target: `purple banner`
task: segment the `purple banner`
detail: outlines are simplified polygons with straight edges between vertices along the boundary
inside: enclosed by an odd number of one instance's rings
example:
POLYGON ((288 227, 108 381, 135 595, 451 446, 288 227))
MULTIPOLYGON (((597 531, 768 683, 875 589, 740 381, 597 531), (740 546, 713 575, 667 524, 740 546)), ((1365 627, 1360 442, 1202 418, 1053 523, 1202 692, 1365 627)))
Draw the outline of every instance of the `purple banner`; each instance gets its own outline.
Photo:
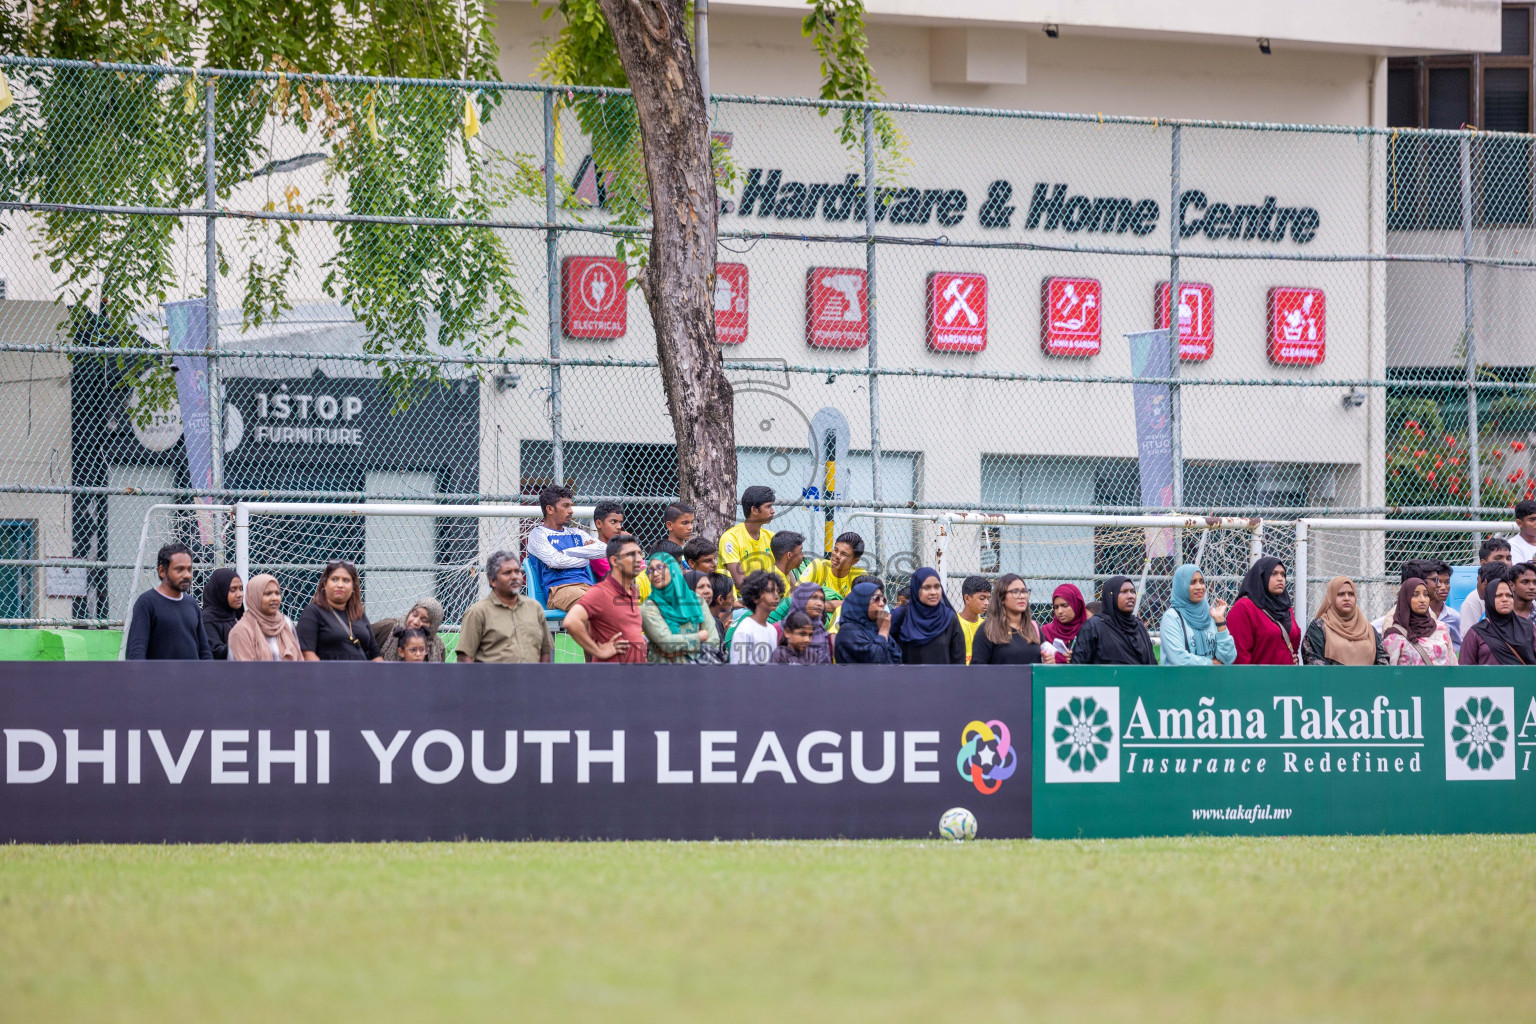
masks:
MULTIPOLYGON (((1164 383, 1134 383, 1133 390, 1138 446, 1141 503, 1145 506, 1168 509, 1173 505, 1172 425, 1170 387, 1164 383)), ((1132 374, 1136 379, 1171 377, 1170 342, 1169 331, 1164 329, 1129 334, 1132 374)), ((1148 556, 1157 557, 1171 553, 1173 530, 1148 530, 1148 556)))
MULTIPOLYGON (((212 489, 214 485, 212 436, 210 414, 208 360, 204 357, 178 355, 173 359, 191 487, 195 489, 212 489)), ((207 306, 203 299, 165 303, 164 307, 171 348, 175 351, 206 351, 208 347, 207 306)))

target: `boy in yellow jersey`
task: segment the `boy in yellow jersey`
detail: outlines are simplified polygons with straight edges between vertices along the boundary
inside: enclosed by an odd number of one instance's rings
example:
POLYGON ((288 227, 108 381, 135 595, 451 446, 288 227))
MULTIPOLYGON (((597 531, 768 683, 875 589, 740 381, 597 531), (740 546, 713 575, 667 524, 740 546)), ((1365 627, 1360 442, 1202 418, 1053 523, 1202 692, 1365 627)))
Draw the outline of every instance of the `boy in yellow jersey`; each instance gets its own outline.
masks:
POLYGON ((781 585, 781 593, 787 596, 797 582, 797 572, 804 560, 803 550, 804 536, 794 531, 778 531, 773 536, 770 546, 770 551, 774 559, 774 566, 767 571, 778 579, 781 585))
POLYGON ((719 571, 730 576, 738 590, 746 575, 757 570, 770 570, 776 566, 771 549, 773 533, 765 527, 775 516, 775 493, 768 487, 756 485, 745 489, 741 501, 745 521, 734 525, 721 536, 719 544, 719 571))
POLYGON ((962 586, 963 607, 958 614, 959 621, 965 640, 966 664, 970 664, 974 638, 984 619, 984 613, 990 600, 992 585, 984 576, 971 575, 964 580, 962 586))
POLYGON ((837 537, 833 549, 828 558, 814 560, 804 568, 799 577, 800 582, 813 582, 835 591, 841 599, 846 597, 861 571, 855 566, 864 553, 864 543, 859 533, 847 532, 837 537))

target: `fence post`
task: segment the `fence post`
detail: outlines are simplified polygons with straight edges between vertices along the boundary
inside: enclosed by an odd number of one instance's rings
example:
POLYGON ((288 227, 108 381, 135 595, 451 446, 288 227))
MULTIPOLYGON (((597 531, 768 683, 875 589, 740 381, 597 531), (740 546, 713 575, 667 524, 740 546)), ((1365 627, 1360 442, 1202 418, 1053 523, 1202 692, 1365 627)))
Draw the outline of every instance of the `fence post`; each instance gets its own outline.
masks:
POLYGON ((212 482, 215 491, 223 491, 223 436, 224 414, 218 352, 219 344, 217 285, 218 269, 217 240, 217 194, 215 108, 215 79, 211 76, 206 80, 204 107, 205 151, 204 157, 205 225, 207 374, 212 482))
POLYGON ((1311 607, 1308 601, 1309 541, 1309 524, 1305 518, 1295 521, 1295 570, 1296 580, 1294 589, 1295 597, 1294 607, 1303 611, 1302 620, 1306 621, 1307 610, 1311 607))
POLYGON ((543 95, 544 105, 543 111, 546 238, 547 324, 550 361, 550 409, 551 421, 552 485, 564 485, 562 426, 562 387, 560 359, 560 286, 558 260, 558 232, 556 227, 557 203, 557 173, 554 140, 554 91, 546 88, 543 95))
POLYGON ((1468 418, 1467 441, 1469 464, 1469 497, 1473 509, 1481 507, 1481 479, 1479 425, 1476 382, 1476 350, 1474 330, 1472 279, 1472 266, 1468 259, 1471 254, 1472 236, 1472 200, 1470 138, 1464 133, 1460 140, 1460 169, 1464 329, 1465 366, 1468 418))
MULTIPOLYGON (((866 106, 863 124, 865 200, 864 205, 866 244, 867 334, 868 385, 872 482, 872 507, 878 511, 882 506, 880 447, 879 394, 878 359, 876 259, 875 238, 876 215, 874 111, 866 106)), ((876 539, 875 550, 878 565, 883 553, 883 523, 876 519, 875 530, 876 539)))
POLYGON ((249 580, 249 539, 250 517, 249 506, 245 501, 235 502, 234 518, 235 570, 242 580, 249 580))
MULTIPOLYGON (((1181 167, 1181 127, 1175 123, 1171 129, 1170 196, 1170 249, 1168 307, 1169 329, 1169 366, 1170 458, 1172 470, 1173 505, 1176 510, 1183 510, 1184 492, 1182 445, 1181 389, 1177 380, 1181 363, 1179 309, 1180 267, 1180 223, 1179 211, 1181 167)), ((1178 539, 1178 561, 1182 561, 1182 529, 1174 534, 1178 539)))

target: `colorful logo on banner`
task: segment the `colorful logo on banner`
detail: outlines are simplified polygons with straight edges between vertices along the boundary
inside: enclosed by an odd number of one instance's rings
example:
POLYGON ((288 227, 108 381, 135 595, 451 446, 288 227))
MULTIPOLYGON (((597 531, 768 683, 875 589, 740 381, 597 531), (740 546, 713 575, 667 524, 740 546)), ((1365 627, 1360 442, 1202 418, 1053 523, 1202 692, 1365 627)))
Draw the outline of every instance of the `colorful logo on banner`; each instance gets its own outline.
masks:
POLYGON ((962 731, 962 746, 957 756, 957 769, 962 777, 973 783, 978 792, 989 795, 997 791, 1003 781, 1011 777, 1017 769, 1017 755, 1011 745, 1009 730, 1003 722, 996 720, 984 722, 976 720, 967 724, 962 731))
POLYGON ((1511 729, 1514 719, 1514 687, 1445 687, 1444 704, 1446 731, 1446 778, 1451 781, 1510 780, 1516 777, 1516 752, 1511 729))
POLYGON ((1046 687, 1042 727, 1045 750, 1045 782, 1120 782, 1119 691, 1118 687, 1046 687))

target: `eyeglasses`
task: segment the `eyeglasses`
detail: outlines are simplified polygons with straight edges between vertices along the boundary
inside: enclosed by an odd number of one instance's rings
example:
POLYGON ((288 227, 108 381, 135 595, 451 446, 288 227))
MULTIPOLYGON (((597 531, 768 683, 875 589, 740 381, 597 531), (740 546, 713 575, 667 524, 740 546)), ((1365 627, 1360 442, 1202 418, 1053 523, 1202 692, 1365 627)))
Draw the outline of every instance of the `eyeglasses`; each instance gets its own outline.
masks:
POLYGON ((1027 588, 1012 587, 1004 592, 1004 597, 1012 597, 1027 596, 1032 592, 1027 588))

